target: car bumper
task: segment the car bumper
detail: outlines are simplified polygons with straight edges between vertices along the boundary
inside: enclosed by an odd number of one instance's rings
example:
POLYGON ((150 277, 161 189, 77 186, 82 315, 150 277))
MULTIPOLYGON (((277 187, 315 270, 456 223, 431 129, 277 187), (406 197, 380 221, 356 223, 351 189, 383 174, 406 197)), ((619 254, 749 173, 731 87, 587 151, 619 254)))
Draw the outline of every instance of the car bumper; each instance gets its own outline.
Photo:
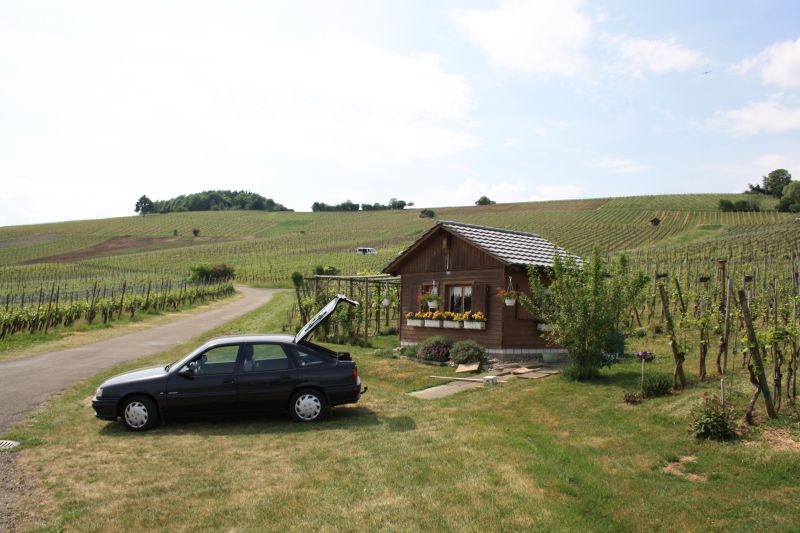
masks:
POLYGON ((362 387, 359 380, 359 383, 350 387, 342 388, 328 391, 328 397, 332 406, 347 404, 352 403, 356 403, 359 401, 362 391, 362 387))
POLYGON ((98 398, 94 398, 92 402, 92 407, 95 412, 96 417, 103 420, 110 420, 112 421, 117 419, 117 399, 98 398))

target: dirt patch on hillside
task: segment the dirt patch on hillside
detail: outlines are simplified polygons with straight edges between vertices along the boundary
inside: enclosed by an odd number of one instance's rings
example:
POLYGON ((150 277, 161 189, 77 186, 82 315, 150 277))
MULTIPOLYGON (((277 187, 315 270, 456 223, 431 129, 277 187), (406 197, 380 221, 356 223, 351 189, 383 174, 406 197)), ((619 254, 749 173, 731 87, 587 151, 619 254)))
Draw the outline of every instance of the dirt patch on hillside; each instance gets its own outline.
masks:
POLYGON ((687 463, 695 462, 697 457, 689 455, 682 457, 677 461, 670 462, 662 468, 663 472, 677 476, 687 480, 688 481, 698 483, 703 483, 708 481, 707 476, 703 475, 688 473, 683 471, 683 466, 687 463))
POLYGON ((36 244, 52 241, 58 239, 59 236, 47 234, 35 234, 13 238, 0 242, 0 249, 21 246, 36 244))
POLYGON ((747 445, 759 445, 766 446, 772 450, 785 451, 791 451, 800 453, 800 441, 787 430, 783 428, 765 428, 759 439, 748 441, 747 445))
POLYGON ((222 241, 227 239, 215 237, 194 237, 188 239, 184 237, 156 237, 124 236, 111 238, 101 243, 86 248, 52 256, 42 257, 27 261, 23 264, 58 262, 69 262, 119 254, 123 252, 139 252, 195 245, 209 242, 222 241))

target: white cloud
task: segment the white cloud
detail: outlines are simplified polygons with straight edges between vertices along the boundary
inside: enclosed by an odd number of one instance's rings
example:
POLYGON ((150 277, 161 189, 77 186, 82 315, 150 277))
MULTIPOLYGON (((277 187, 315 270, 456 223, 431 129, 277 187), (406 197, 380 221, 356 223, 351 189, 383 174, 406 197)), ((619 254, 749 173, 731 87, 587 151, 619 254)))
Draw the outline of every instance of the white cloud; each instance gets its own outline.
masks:
POLYGON ((505 203, 552 200, 577 198, 584 189, 571 185, 554 186, 550 185, 533 187, 532 191, 522 179, 512 183, 507 181, 494 183, 482 182, 473 178, 469 178, 455 188, 437 189, 426 192, 424 201, 417 203, 419 207, 435 207, 473 205, 478 198, 484 195, 499 203, 505 203))
POLYGON ((741 74, 747 73, 754 69, 759 68, 762 81, 766 84, 770 84, 785 88, 800 88, 800 38, 795 41, 788 41, 777 43, 755 56, 746 59, 730 68, 734 71, 741 74))
MULTIPOLYGON (((309 168, 330 164, 343 173, 448 156, 481 144, 470 121, 474 91, 462 76, 446 71, 437 55, 393 51, 344 33, 329 33, 301 39, 278 35, 219 4, 152 4, 146 10, 137 5, 100 3, 74 6, 45 15, 20 3, 16 13, 7 5, 0 22, 0 173, 5 180, 28 184, 27 192, 17 191, 13 201, 38 206, 51 218, 75 216, 61 207, 62 199, 50 194, 45 199, 33 189, 52 190, 61 183, 73 182, 74 190, 110 185, 117 191, 130 188, 159 197, 212 187, 250 187, 285 202, 286 179, 300 163, 309 168)), ((82 218, 128 212, 131 199, 80 204, 82 218)), ((5 216, 7 195, 0 198, 0 224, 43 219, 32 208, 24 218, 5 216)))
POLYGON ((585 68, 587 61, 584 55, 586 45, 590 38, 592 26, 591 19, 580 10, 582 2, 578 0, 506 0, 497 9, 485 10, 476 9, 455 12, 453 16, 458 27, 496 63, 506 68, 531 74, 546 75, 572 76, 585 68))
POLYGON ((752 135, 763 133, 781 132, 800 129, 800 108, 785 106, 777 96, 765 101, 751 103, 740 109, 716 111, 710 123, 716 128, 739 135, 752 135))
POLYGON ((709 62, 708 58, 678 42, 673 38, 661 40, 636 39, 625 37, 619 39, 618 67, 640 78, 649 73, 658 74, 663 74, 674 71, 684 71, 703 66, 709 62))
POLYGON ((637 173, 647 170, 647 166, 634 160, 621 158, 606 157, 592 161, 592 166, 612 173, 637 173))

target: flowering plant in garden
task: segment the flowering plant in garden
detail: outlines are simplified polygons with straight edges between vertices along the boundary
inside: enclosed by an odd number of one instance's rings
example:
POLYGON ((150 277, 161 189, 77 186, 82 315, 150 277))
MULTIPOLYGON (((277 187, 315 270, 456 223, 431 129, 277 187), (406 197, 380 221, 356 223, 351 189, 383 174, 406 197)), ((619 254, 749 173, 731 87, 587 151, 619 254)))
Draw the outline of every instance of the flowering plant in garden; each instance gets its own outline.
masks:
POLYGON ((635 357, 640 361, 645 362, 650 362, 654 360, 655 358, 655 354, 651 352, 645 351, 639 351, 635 353, 635 357))
POLYGON ((441 313, 444 320, 460 321, 461 320, 461 314, 449 311, 444 311, 446 312, 441 313))
POLYGON ((464 320, 470 321, 474 321, 485 322, 487 319, 485 313, 479 311, 477 312, 468 312, 464 313, 464 320))
POLYGON ((432 319, 435 320, 442 320, 444 317, 444 313, 440 311, 436 311, 432 313, 432 319))
POLYGON ((516 299, 518 295, 518 291, 510 289, 497 288, 497 297, 500 299, 516 299))
POLYGON ((407 319, 414 319, 415 317, 415 312, 411 311, 410 311, 405 314, 405 315, 407 319))
POLYGON ((427 312, 418 312, 415 314, 415 318, 422 319, 432 319, 433 317, 433 312, 429 311, 427 312))

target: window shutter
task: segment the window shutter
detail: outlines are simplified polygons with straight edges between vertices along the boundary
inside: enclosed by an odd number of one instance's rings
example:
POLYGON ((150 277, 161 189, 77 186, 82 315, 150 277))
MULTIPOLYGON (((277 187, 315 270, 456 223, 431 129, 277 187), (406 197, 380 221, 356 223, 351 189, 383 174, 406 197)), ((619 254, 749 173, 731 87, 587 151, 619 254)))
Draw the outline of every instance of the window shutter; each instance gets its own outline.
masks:
POLYGON ((488 312, 487 306, 488 302, 487 298, 488 288, 488 284, 481 282, 474 282, 472 288, 472 311, 475 312, 480 311, 484 313, 488 312))

